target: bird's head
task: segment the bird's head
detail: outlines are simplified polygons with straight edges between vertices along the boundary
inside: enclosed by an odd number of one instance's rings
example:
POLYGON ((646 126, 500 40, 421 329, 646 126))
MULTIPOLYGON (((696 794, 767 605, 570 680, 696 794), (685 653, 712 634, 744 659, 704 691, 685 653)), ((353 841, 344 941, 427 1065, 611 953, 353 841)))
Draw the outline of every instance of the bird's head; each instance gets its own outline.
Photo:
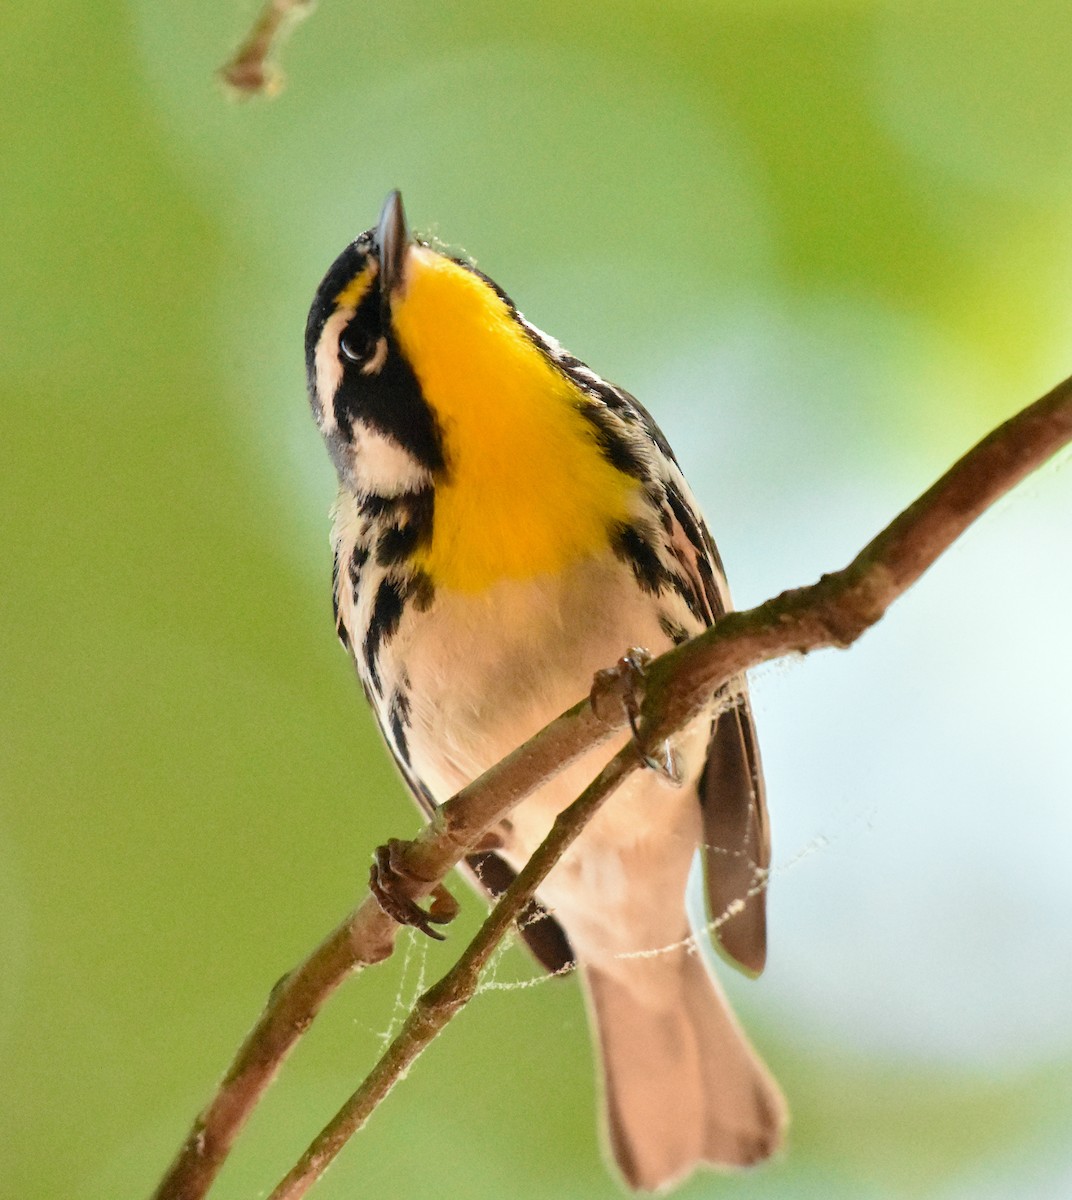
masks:
POLYGON ((386 443, 412 460, 414 470, 434 475, 446 469, 450 448, 452 426, 476 413, 486 420, 482 398, 492 399, 501 416, 536 394, 543 403, 570 390, 505 293, 468 263, 442 254, 409 232, 399 191, 389 193, 377 226, 364 232, 338 256, 318 288, 306 327, 306 363, 313 413, 339 467, 350 464, 356 450, 359 471, 376 467, 366 460, 386 443))
POLYGON ((426 570, 461 586, 478 586, 502 573, 516 576, 554 569, 606 539, 606 529, 626 518, 637 480, 621 473, 592 419, 597 404, 568 365, 581 366, 522 318, 503 290, 471 265, 443 254, 409 233, 399 192, 389 194, 377 226, 360 235, 337 258, 317 290, 306 327, 306 360, 311 405, 344 489, 359 497, 434 491, 436 539, 424 552, 426 570))

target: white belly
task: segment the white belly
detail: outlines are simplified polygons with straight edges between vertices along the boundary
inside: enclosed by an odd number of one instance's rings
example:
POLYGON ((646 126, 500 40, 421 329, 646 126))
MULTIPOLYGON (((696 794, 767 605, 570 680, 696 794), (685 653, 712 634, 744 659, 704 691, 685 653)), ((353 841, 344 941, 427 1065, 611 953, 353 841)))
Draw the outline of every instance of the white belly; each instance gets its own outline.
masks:
MULTIPOLYGON (((612 665, 633 645, 659 653, 671 644, 659 624, 657 602, 639 589, 629 568, 609 555, 586 561, 554 580, 506 581, 477 596, 438 592, 433 610, 403 624, 391 648, 407 665, 412 708, 409 741, 413 769, 440 804, 589 692, 595 671, 612 665)), ((542 887, 539 896, 560 917, 583 958, 655 948, 684 935, 682 892, 701 826, 694 785, 674 786, 649 769, 636 772, 609 801, 542 887)), ((625 735, 576 763, 516 808, 503 828, 503 856, 518 870, 545 837, 557 813, 575 798, 626 739, 625 735)), ((710 719, 700 718, 675 747, 690 782, 699 774, 708 736, 710 719)))

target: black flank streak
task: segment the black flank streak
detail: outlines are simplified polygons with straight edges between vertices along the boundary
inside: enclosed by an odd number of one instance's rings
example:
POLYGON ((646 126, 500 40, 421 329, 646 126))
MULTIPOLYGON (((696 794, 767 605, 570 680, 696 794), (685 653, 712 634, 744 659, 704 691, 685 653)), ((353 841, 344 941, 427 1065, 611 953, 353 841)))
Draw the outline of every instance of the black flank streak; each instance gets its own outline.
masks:
POLYGON ((668 579, 668 575, 653 547, 646 541, 636 527, 625 523, 620 523, 615 526, 612 532, 612 546, 618 557, 629 563, 637 580, 645 591, 655 594, 659 593, 668 579))
POLYGON ((700 558, 706 558, 708 553, 708 546, 695 516, 690 509, 679 490, 672 482, 666 485, 666 496, 674 515, 681 526, 686 536, 700 558))
POLYGON ((673 573, 669 578, 670 583, 676 593, 683 599, 691 614, 699 621, 708 626, 711 622, 709 607, 691 580, 687 578, 673 573))
POLYGON ((352 549, 348 565, 347 573, 355 598, 360 584, 360 574, 369 556, 369 551, 367 547, 356 544, 352 549))
POLYGON ((434 584, 429 576, 421 571, 417 571, 411 577, 407 594, 412 598, 416 611, 424 613, 431 607, 435 594, 434 584))
POLYGON ((402 493, 391 497, 368 493, 358 499, 359 511, 371 521, 383 527, 376 544, 376 559, 379 564, 387 566, 403 562, 418 549, 431 541, 434 518, 434 493, 431 487, 414 492, 402 493))
POLYGON ((412 492, 403 492, 388 496, 368 492, 358 497, 357 504, 360 513, 373 521, 383 519, 399 522, 404 520, 412 522, 430 530, 434 508, 434 491, 429 487, 412 492))
POLYGON ((378 540, 376 550, 376 559, 378 564, 388 566, 403 562, 414 552, 418 543, 419 531, 413 524, 403 526, 390 526, 383 531, 378 540))
POLYGON ((697 564, 703 587, 711 609, 709 620, 713 621, 724 613, 724 608, 720 598, 711 561, 707 555, 700 555, 697 560, 697 564))
MULTIPOLYGON (((604 380, 581 360, 568 353, 564 352, 554 359, 557 366, 585 393, 601 400, 606 407, 631 423, 635 422, 639 405, 626 393, 604 380)), ((536 338, 532 338, 546 350, 546 346, 536 338)))
POLYGON ((406 734, 408 709, 408 702, 400 693, 396 693, 393 698, 389 715, 389 724, 396 751, 406 765, 410 764, 410 756, 406 734))
POLYGON ((434 521, 434 490, 430 487, 417 492, 408 493, 406 499, 406 514, 408 522, 418 529, 418 545, 426 545, 431 539, 434 521))
POLYGON ((369 627, 364 640, 363 653, 367 674, 374 690, 379 693, 381 689, 377 660, 380 648, 394 636, 398 629, 406 595, 406 585, 389 578, 381 582, 374 601, 369 627))
POLYGON ((349 633, 344 622, 340 616, 339 584, 340 580, 340 562, 338 549, 336 549, 333 556, 332 587, 332 612, 337 636, 344 649, 348 652, 351 647, 349 633))
POLYGON ((666 504, 665 486, 658 480, 654 479, 649 481, 645 489, 646 495, 652 509, 659 513, 659 519, 664 533, 671 537, 673 530, 673 517, 666 504))
POLYGON ((706 529, 685 501, 679 489, 671 483, 666 486, 666 497, 672 511, 695 552, 696 568, 700 577, 708 610, 704 619, 708 624, 725 612, 714 574, 714 563, 721 570, 721 563, 714 545, 706 529))
POLYGON ((420 780, 408 773, 407 773, 419 804, 421 804, 426 812, 430 815, 436 811, 436 803, 428 787, 420 780))
POLYGON ((662 612, 659 617, 659 625, 663 632, 671 641, 675 645, 680 645, 689 640, 690 635, 686 629, 662 612))
POLYGON ((604 406, 583 400, 578 406, 580 413, 594 429, 596 442, 607 461, 624 473, 640 481, 645 481, 649 475, 648 467, 642 455, 625 435, 620 421, 604 406))
POLYGON ((365 493, 358 498, 358 509, 361 514, 371 519, 377 519, 385 516, 393 517, 399 500, 398 496, 384 496, 373 493, 365 493))
POLYGON ((371 705, 373 701, 373 693, 379 696, 381 689, 381 683, 375 655, 379 652, 379 636, 374 636, 371 627, 366 636, 363 649, 368 682, 364 686, 366 699, 371 705))

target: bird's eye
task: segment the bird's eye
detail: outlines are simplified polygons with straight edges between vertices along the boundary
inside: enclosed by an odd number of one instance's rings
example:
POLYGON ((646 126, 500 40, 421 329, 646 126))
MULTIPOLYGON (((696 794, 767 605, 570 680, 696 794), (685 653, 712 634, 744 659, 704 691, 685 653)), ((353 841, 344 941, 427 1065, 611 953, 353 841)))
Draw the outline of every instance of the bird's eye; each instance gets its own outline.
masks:
POLYGON ((340 337, 339 344, 340 352, 345 358, 358 365, 363 375, 374 375, 380 372, 387 358, 388 350, 387 339, 383 336, 373 337, 360 330, 346 329, 340 337))
POLYGON ((368 339, 353 331, 347 330, 340 337, 339 346, 341 353, 352 362, 360 363, 367 359, 372 350, 372 346, 368 339))

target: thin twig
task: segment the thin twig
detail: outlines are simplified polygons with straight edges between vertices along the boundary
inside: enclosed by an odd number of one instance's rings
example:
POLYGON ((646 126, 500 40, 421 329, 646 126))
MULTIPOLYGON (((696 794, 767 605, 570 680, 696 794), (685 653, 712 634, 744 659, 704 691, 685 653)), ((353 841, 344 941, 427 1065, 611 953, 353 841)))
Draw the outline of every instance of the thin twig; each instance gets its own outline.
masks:
POLYGON ((277 53, 284 39, 293 29, 295 25, 312 11, 314 0, 267 0, 247 37, 233 56, 219 71, 219 76, 228 86, 241 95, 277 95, 283 86, 284 76, 280 68, 270 61, 273 54, 277 53))
POLYGON ((396 1037, 361 1085, 306 1150, 304 1155, 275 1189, 268 1200, 301 1200, 351 1137, 363 1127, 376 1108, 434 1038, 476 993, 481 973, 491 955, 547 875, 603 803, 641 762, 632 743, 621 750, 577 799, 559 815, 547 837, 496 904, 458 961, 442 978, 419 997, 396 1037))
MULTIPOLYGON (((647 745, 656 745, 702 710, 715 690, 753 666, 788 654, 852 644, 937 558, 979 514, 1072 440, 1072 382, 1070 378, 987 436, 864 549, 849 566, 805 588, 789 591, 751 611, 727 614, 711 630, 653 661, 646 671, 642 723, 647 745)), ((243 1124, 286 1056, 331 993, 354 969, 383 960, 392 950, 396 928, 370 896, 298 967, 280 982, 210 1104, 199 1117, 155 1195, 155 1200, 198 1200, 205 1195, 243 1124)), ((624 710, 603 704, 598 714, 583 700, 442 807, 428 827, 403 851, 400 866, 422 883, 413 889, 414 898, 427 894, 491 827, 533 790, 625 727, 624 710)))

